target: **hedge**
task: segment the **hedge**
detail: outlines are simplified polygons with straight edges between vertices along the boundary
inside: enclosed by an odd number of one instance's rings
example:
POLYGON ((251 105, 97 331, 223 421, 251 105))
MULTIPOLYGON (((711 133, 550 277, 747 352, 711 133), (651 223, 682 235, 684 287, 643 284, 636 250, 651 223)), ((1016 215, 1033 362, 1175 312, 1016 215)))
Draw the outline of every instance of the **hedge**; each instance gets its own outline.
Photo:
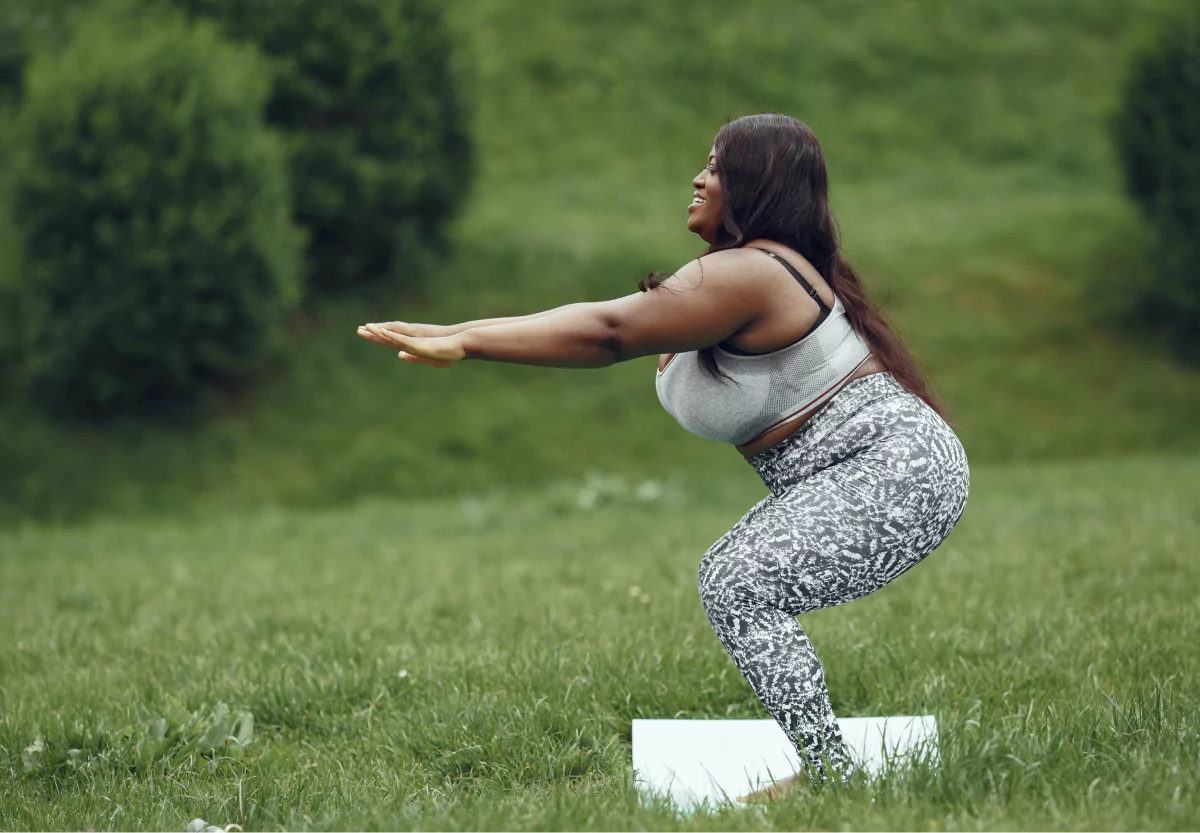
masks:
POLYGON ((450 36, 438 0, 257 0, 170 0, 190 14, 215 19, 232 38, 252 42, 274 61, 276 83, 268 106, 269 122, 287 135, 297 221, 309 231, 309 274, 314 286, 327 289, 349 286, 389 275, 407 281, 443 240, 445 227, 464 201, 473 167, 466 108, 453 68, 450 36))
POLYGON ((108 6, 80 18, 67 47, 34 58, 27 68, 18 131, 21 160, 15 176, 13 214, 22 249, 20 293, 24 374, 39 400, 74 413, 105 414, 195 402, 254 374, 271 353, 282 321, 298 300, 302 237, 291 223, 285 149, 262 121, 271 83, 268 66, 252 49, 227 43, 213 25, 193 25, 176 13, 118 15, 108 6))
POLYGON ((1200 4, 1189 2, 1176 5, 1160 15, 1134 51, 1123 85, 1120 109, 1114 120, 1115 145, 1124 170, 1126 185, 1148 223, 1152 244, 1142 288, 1157 324, 1168 331, 1180 349, 1200 357, 1200 114, 1200 4))

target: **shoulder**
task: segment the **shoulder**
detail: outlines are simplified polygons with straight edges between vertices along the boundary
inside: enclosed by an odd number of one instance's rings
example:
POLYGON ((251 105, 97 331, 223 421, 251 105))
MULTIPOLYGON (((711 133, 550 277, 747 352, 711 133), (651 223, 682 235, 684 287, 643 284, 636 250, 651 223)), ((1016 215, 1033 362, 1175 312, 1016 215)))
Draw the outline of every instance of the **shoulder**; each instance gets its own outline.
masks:
POLYGON ((762 284, 763 279, 768 279, 772 262, 761 250, 742 248, 722 250, 693 259, 682 266, 664 283, 683 289, 700 289, 704 287, 716 290, 731 289, 750 290, 762 284))

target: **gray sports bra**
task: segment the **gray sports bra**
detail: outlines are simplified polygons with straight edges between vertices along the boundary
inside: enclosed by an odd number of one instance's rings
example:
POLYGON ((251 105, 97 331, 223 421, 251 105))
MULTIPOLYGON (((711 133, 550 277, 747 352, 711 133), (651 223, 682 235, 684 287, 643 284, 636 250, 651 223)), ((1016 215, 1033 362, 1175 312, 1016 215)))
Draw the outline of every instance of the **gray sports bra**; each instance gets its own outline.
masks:
POLYGON ((784 265, 821 307, 822 312, 813 327, 800 341, 765 354, 738 355, 715 345, 713 355, 719 369, 731 379, 715 379, 700 365, 697 351, 676 354, 656 376, 656 390, 662 406, 688 431, 706 438, 741 445, 783 425, 806 416, 825 404, 871 356, 867 344, 852 328, 839 297, 831 311, 807 281, 787 261, 764 249, 766 253, 784 265))

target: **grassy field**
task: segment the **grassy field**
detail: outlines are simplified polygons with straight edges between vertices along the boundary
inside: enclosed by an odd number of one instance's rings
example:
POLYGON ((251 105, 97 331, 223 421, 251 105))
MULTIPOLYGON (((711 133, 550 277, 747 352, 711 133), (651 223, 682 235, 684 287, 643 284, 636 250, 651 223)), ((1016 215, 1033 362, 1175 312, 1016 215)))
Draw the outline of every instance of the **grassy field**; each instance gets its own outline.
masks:
MULTIPOLYGON (((575 4, 536 0, 479 0, 451 5, 476 106, 481 175, 447 260, 416 289, 380 286, 359 296, 314 302, 295 323, 291 361, 191 425, 131 423, 84 426, 49 421, 7 390, 0 398, 0 829, 182 829, 193 816, 248 828, 935 829, 1196 829, 1200 824, 1197 662, 1200 488, 1200 371, 1177 363, 1151 340, 1118 329, 1123 287, 1141 267, 1138 231, 1105 136, 1126 38, 1153 1, 753 2, 731 9, 715 0, 575 4), (637 717, 766 717, 703 619, 694 576, 702 552, 765 492, 733 450, 685 434, 655 401, 652 357, 589 373, 468 362, 448 373, 409 365, 353 336, 355 324, 395 318, 439 322, 512 314, 629 293, 650 268, 671 269, 699 251, 683 227, 691 180, 726 118, 770 109, 805 118, 823 141, 847 248, 948 399, 972 463, 972 498, 958 530, 927 562, 871 598, 802 620, 824 661, 836 711, 844 716, 934 712, 940 720, 942 765, 841 792, 797 796, 758 815, 738 809, 689 819, 638 802, 630 769, 630 722, 637 717)), ((16 275, 0 216, 0 290, 16 275)))
POLYGON ((316 304, 295 324, 290 366, 267 371, 259 384, 195 425, 68 426, 49 422, 13 396, 0 405, 0 523, 151 512, 165 514, 254 506, 323 507, 387 495, 423 499, 475 489, 538 488, 596 465, 635 480, 675 473, 706 478, 724 449, 683 433, 655 401, 652 357, 592 373, 478 364, 443 373, 409 365, 353 336, 356 324, 393 318, 442 322, 523 312, 629 293, 650 268, 673 268, 699 251, 684 227, 691 186, 717 127, 730 116, 771 109, 797 114, 813 125, 825 148, 846 244, 878 297, 923 357, 956 416, 967 451, 976 462, 1082 458, 1140 453, 1200 452, 1200 376, 1140 337, 1098 324, 1101 311, 1121 313, 1120 289, 1142 265, 1134 219, 1121 194, 1104 125, 1115 101, 1123 41, 1146 9, 1128 0, 904 3, 752 2, 733 17, 716 1, 585 4, 486 0, 452 5, 476 106, 481 177, 456 233, 457 248, 418 295, 384 286, 364 296, 316 304))
POLYGON ((702 552, 764 489, 582 479, 519 498, 500 493, 426 502, 377 501, 319 514, 286 510, 234 513, 196 523, 103 522, 62 531, 30 530, 0 534, 0 692, 1 829, 180 829, 194 816, 253 828, 940 829, 1195 829, 1200 823, 1200 706, 1196 694, 1199 567, 1193 553, 1200 510, 1200 459, 1145 458, 1120 462, 991 465, 974 470, 974 495, 959 529, 924 564, 870 598, 802 619, 825 663, 835 708, 843 716, 934 712, 941 722, 943 765, 846 791, 797 796, 758 815, 739 809, 684 820, 662 806, 639 806, 630 773, 630 720, 640 717, 767 717, 706 624, 694 586, 702 552), (206 732, 233 732, 215 711, 219 702, 254 716, 247 743, 204 757, 206 732), (41 737, 45 751, 22 753, 41 737))

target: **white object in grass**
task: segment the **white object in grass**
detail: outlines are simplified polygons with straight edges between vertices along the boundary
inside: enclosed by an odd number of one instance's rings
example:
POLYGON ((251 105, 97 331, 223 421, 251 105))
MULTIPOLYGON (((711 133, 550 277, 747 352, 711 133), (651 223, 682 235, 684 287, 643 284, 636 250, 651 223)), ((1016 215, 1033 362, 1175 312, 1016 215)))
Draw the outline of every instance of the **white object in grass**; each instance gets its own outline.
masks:
POLYGON ((232 831, 243 831, 243 828, 237 824, 231 824, 221 827, 215 825, 211 825, 201 818, 195 818, 189 822, 187 829, 188 833, 232 833, 232 831))
MULTIPOLYGON (((633 765, 637 787, 642 794, 669 797, 680 809, 691 810, 707 802, 711 808, 727 801, 742 807, 737 798, 801 770, 796 751, 782 729, 772 720, 632 720, 633 765)), ((937 725, 934 715, 910 716, 843 718, 838 720, 846 745, 857 766, 872 775, 879 775, 889 763, 895 765, 922 756, 937 764, 937 725)))

